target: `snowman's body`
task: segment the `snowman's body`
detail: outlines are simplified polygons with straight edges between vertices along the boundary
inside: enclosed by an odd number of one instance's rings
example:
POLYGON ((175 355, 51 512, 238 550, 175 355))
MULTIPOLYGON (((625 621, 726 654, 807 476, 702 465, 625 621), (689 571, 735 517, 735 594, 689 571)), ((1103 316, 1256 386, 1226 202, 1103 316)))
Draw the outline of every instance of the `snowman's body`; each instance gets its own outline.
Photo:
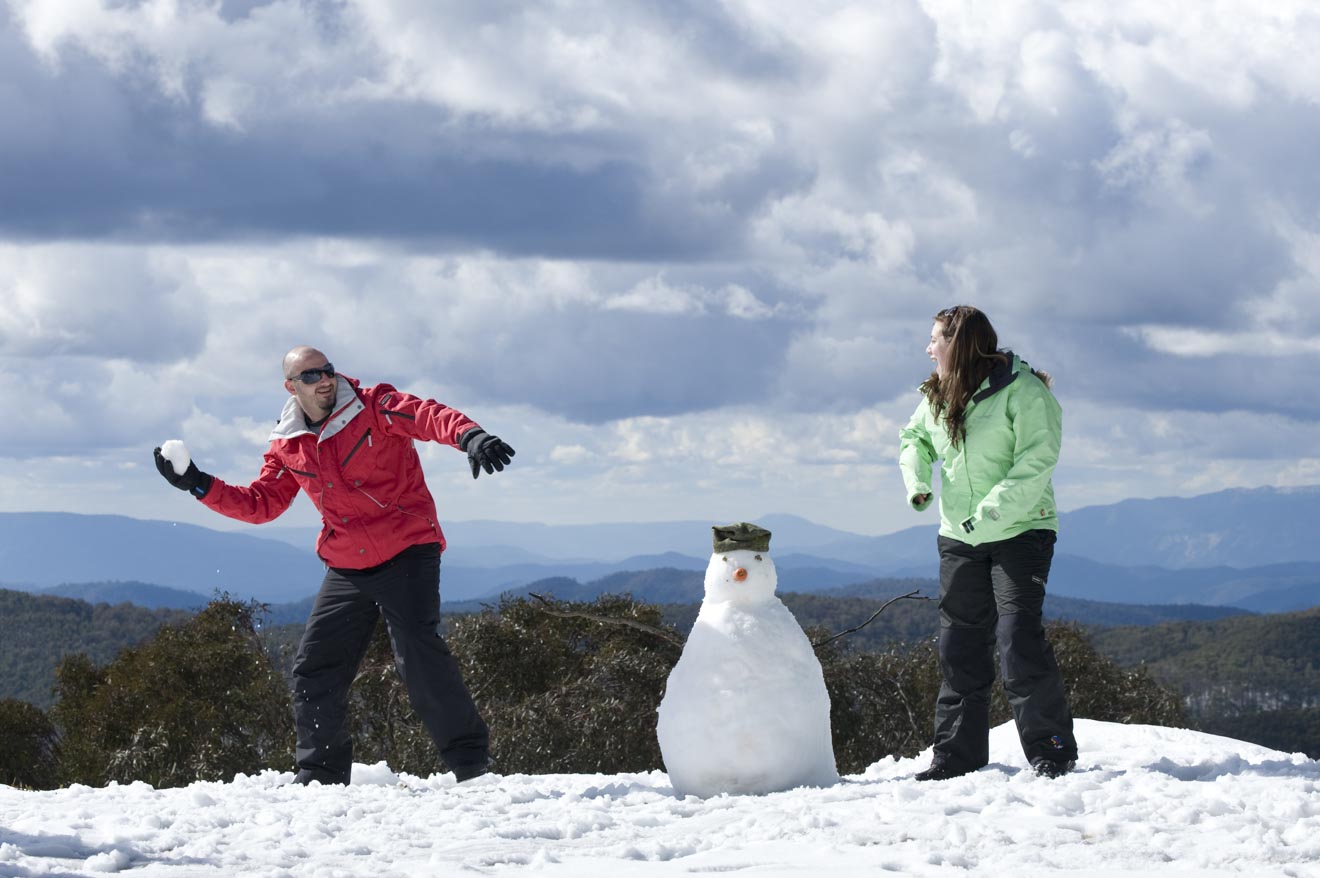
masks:
POLYGON ((760 794, 807 786, 826 786, 838 781, 831 740, 830 703, 819 662, 800 625, 775 594, 776 573, 768 553, 739 550, 713 554, 705 577, 705 596, 696 621, 668 683, 659 711, 657 733, 664 762, 676 794, 707 797, 723 793, 760 794))

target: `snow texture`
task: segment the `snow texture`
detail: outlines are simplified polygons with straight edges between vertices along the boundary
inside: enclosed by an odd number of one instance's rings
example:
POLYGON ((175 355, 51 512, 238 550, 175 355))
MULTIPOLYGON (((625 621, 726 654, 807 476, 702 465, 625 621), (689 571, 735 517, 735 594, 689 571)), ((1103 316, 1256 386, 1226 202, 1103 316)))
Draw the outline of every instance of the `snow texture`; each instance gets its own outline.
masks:
POLYGON ((705 598, 680 658, 669 677, 659 710, 657 734, 662 756, 676 795, 714 796, 723 793, 770 793, 806 786, 828 786, 839 782, 831 743, 830 704, 819 662, 797 621, 775 594, 776 572, 769 554, 740 550, 712 555, 705 578, 705 598))
POLYGON ((989 875, 1148 876, 1187 875, 1320 876, 1320 762, 1187 730, 1077 721, 1082 753, 1078 771, 1057 780, 1038 779, 1026 766, 1011 722, 991 734, 991 765, 973 775, 934 784, 912 780, 931 754, 908 760, 884 759, 840 785, 756 796, 675 799, 665 774, 488 776, 457 787, 448 773, 422 779, 377 766, 355 765, 353 787, 291 786, 292 773, 271 772, 159 791, 141 783, 34 792, 0 786, 0 876, 95 876, 118 870, 143 878, 192 878, 246 875, 273 878, 446 875, 667 876, 730 872, 760 876, 989 875))
POLYGON ((162 455, 171 462, 173 468, 177 475, 183 475, 187 470, 190 463, 190 456, 187 446, 181 439, 171 439, 166 441, 160 446, 162 455))

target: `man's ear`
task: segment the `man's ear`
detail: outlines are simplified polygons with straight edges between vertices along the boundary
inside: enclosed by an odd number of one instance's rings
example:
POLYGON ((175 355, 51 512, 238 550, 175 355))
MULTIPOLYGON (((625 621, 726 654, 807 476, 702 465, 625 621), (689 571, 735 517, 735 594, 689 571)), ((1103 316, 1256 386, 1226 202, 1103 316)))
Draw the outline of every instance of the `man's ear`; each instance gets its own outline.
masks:
POLYGON ((296 393, 295 386, 292 380, 285 379, 284 386, 289 394, 293 395, 296 393))

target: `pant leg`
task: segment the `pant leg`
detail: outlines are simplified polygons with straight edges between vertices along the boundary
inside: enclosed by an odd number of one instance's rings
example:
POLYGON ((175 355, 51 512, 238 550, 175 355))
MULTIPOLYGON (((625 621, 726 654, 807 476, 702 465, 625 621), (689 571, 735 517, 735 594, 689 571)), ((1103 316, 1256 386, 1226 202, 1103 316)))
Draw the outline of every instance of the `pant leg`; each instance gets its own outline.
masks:
POLYGON ((462 678, 458 664, 438 630, 440 619, 439 577, 440 573, 440 553, 437 545, 413 547, 400 554, 372 590, 386 620, 398 670, 408 691, 410 702, 450 768, 486 764, 489 750, 489 732, 462 678))
POLYGON ((988 764, 989 703, 994 677, 993 649, 996 617, 988 551, 952 539, 939 537, 941 589, 939 603, 940 614, 939 659, 943 680, 936 704, 934 758, 961 769, 975 769, 988 764))
POLYGON ((1052 647, 1044 634, 1042 610, 1056 536, 1051 530, 1033 530, 993 544, 992 576, 999 617, 997 631, 1002 677, 1024 752, 1029 760, 1042 756, 1058 760, 1076 760, 1077 748, 1063 680, 1052 647))
POLYGON ((352 765, 352 743, 346 723, 348 693, 366 651, 379 614, 376 604, 349 579, 333 570, 328 570, 314 602, 297 654, 293 671, 293 704, 296 732, 296 758, 299 782, 349 783, 352 765))

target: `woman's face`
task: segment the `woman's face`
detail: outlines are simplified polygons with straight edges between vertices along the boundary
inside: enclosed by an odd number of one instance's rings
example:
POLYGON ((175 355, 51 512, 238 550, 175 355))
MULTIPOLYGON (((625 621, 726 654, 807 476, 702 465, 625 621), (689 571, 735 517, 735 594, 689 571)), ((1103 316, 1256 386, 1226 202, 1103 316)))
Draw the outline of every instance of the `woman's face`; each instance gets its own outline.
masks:
POLYGON ((944 334, 944 324, 940 321, 936 321, 932 328, 930 342, 925 351, 935 363, 937 374, 943 378, 945 374, 949 343, 944 334))

